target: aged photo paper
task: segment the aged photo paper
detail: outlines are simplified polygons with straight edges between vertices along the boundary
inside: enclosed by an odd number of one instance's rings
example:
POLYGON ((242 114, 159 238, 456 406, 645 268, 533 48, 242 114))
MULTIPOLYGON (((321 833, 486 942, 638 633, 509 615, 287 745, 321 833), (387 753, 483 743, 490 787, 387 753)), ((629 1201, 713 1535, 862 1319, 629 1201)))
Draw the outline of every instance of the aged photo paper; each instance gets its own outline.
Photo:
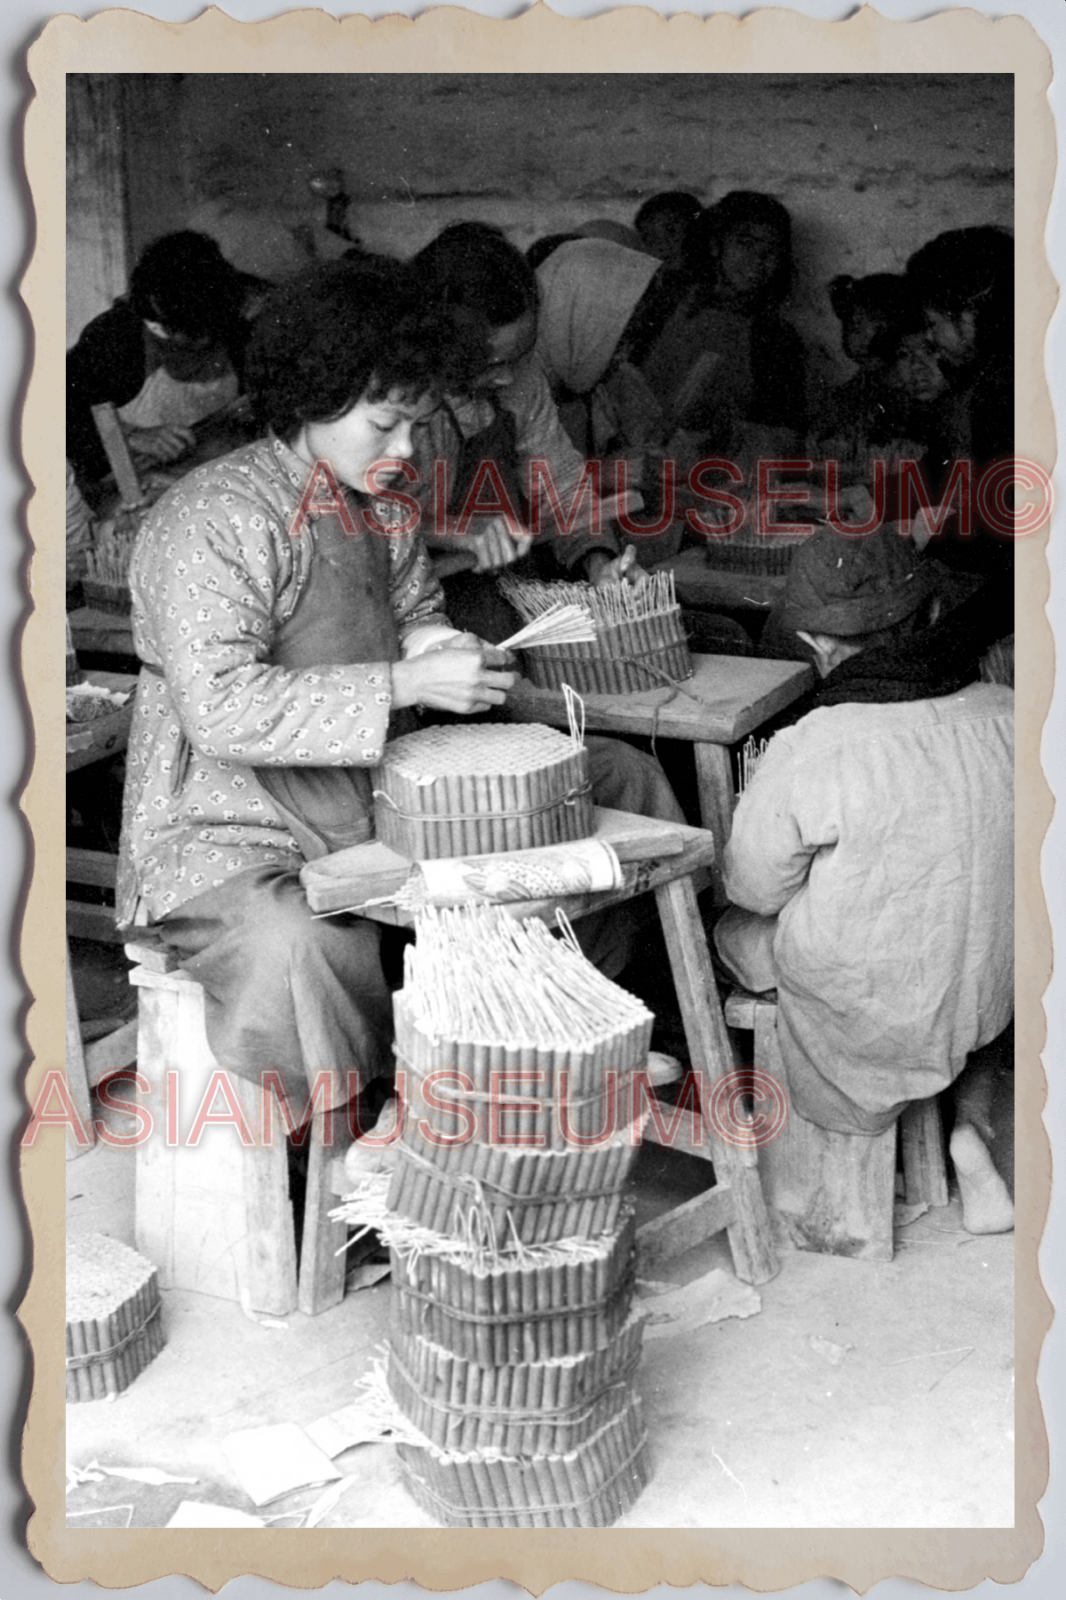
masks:
MULTIPOLYGON (((29 49, 25 162, 36 221, 36 249, 20 290, 33 319, 34 365, 23 414, 22 449, 31 482, 32 608, 22 639, 22 671, 34 721, 35 764, 22 801, 34 838, 34 873, 21 935, 31 1064, 24 1091, 36 1125, 22 1153, 23 1194, 32 1232, 33 1278, 18 1313, 33 1347, 34 1377, 22 1451, 32 1553, 52 1579, 118 1588, 184 1573, 214 1592, 244 1573, 296 1589, 371 1579, 447 1590, 504 1577, 537 1594, 567 1578, 626 1592, 701 1581, 770 1590, 831 1576, 862 1592, 891 1576, 950 1590, 1018 1581, 1041 1553, 1049 1451, 1035 1378, 1052 1311, 1036 1263, 1052 1183, 1041 1056, 1052 951, 1038 858, 1052 809, 1038 754, 1054 673, 1045 554, 1056 443, 1042 350, 1057 293, 1043 245, 1055 169, 1050 53, 1027 20, 958 11, 892 24, 868 8, 837 24, 778 10, 704 20, 628 9, 570 22, 540 6, 504 22, 445 6, 417 18, 335 19, 310 9, 243 25, 214 10, 172 26, 126 10, 52 19, 29 49), (353 247, 407 258, 448 224, 472 219, 501 227, 522 251, 549 233, 620 241, 644 196, 691 188, 709 205, 733 189, 774 193, 791 211, 798 286, 789 310, 828 392, 849 376, 825 285, 903 269, 911 253, 949 227, 1012 228, 1016 243, 1014 513, 1030 531, 1016 541, 1016 1107, 1019 1162, 1014 1235, 1014 1375, 922 1315, 922 1295, 952 1254, 972 1276, 971 1316, 990 1272, 981 1236, 939 1235, 931 1217, 883 1264, 855 1262, 854 1290, 831 1289, 819 1257, 782 1250, 778 1283, 736 1283, 719 1233, 727 1308, 700 1309, 710 1279, 651 1286, 689 1291, 677 1333, 653 1313, 636 1382, 648 1431, 647 1484, 612 1527, 446 1528, 401 1491, 394 1443, 365 1443, 354 1380, 378 1355, 360 1320, 374 1277, 323 1317, 320 1349, 309 1317, 165 1288, 157 1331, 161 1405, 176 1407, 166 1449, 129 1435, 138 1390, 69 1407, 70 1374, 88 1371, 118 1323, 71 1357, 65 1297, 65 1194, 77 1193, 101 1149, 72 1153, 61 1088, 71 1029, 62 937, 69 795, 62 784, 65 557, 64 357, 89 322, 126 291, 130 268, 153 238, 183 228, 211 235, 248 278, 279 279, 353 247), (922 1458, 971 1362, 972 1382, 996 1397, 998 1459, 965 1461, 963 1421, 957 1421, 959 1476, 917 1511, 892 1441, 904 1392, 922 1458), (848 1295, 873 1298, 876 1287, 914 1296, 910 1334, 868 1368, 847 1335, 848 1295), (846 1478, 847 1450, 809 1445, 833 1406, 869 1440, 869 1485, 846 1478), (761 1295, 792 1297, 793 1340, 756 1363, 761 1295), (194 1434, 197 1385, 225 1443, 214 1455, 194 1434), (756 1438, 781 1471, 747 1483, 740 1464, 756 1438), (168 1306, 180 1303, 185 1333, 167 1349, 168 1306), (809 1274, 801 1295, 787 1287, 791 1262, 809 1274)), ((103 1151, 132 1206, 134 1150, 103 1151)), ((74 850, 93 889, 108 885, 94 850, 74 850)), ((1008 1285, 1010 1236, 996 1235, 987 1252, 1008 1285)), ((106 896, 75 894, 86 926, 106 896)))

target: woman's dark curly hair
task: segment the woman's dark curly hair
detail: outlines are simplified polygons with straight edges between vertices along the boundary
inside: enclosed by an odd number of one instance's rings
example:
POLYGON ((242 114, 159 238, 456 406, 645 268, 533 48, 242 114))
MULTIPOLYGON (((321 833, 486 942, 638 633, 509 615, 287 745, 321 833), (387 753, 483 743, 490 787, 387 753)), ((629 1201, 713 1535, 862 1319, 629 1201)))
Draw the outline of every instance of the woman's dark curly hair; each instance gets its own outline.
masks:
POLYGON ((314 268, 274 289, 257 318, 245 361, 245 382, 259 421, 290 442, 305 424, 333 420, 346 414, 361 398, 378 399, 396 390, 409 400, 465 388, 487 361, 483 326, 458 312, 424 307, 412 269, 385 257, 367 261, 347 260, 314 268))
POLYGON ((492 331, 510 325, 537 308, 538 291, 535 273, 522 253, 494 225, 475 221, 450 224, 410 262, 431 301, 439 305, 457 307, 483 318, 492 331))

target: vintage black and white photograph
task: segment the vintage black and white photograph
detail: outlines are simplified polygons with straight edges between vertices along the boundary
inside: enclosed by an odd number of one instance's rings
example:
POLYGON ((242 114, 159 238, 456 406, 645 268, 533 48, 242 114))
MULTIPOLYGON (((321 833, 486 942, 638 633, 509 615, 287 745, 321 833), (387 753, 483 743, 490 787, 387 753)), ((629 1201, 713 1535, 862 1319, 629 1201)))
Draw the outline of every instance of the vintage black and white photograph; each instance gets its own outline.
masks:
POLYGON ((1000 1529, 1015 1523, 1014 986, 1014 552, 1047 475, 1015 450, 1015 79, 1013 73, 201 72, 66 74, 66 1516, 68 1528, 1000 1529))

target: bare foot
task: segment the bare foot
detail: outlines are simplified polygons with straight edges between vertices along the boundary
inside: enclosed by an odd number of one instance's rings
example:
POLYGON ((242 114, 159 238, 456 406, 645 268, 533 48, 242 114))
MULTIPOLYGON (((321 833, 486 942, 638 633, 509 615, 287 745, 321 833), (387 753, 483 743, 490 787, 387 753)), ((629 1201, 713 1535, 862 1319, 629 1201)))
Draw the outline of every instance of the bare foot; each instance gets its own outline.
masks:
POLYGON ((988 1149, 973 1126, 967 1123, 957 1126, 951 1136, 949 1149, 958 1180, 962 1202, 964 1228, 972 1234, 990 1234, 1011 1231, 1014 1226, 1014 1206, 1006 1186, 996 1170, 988 1149))

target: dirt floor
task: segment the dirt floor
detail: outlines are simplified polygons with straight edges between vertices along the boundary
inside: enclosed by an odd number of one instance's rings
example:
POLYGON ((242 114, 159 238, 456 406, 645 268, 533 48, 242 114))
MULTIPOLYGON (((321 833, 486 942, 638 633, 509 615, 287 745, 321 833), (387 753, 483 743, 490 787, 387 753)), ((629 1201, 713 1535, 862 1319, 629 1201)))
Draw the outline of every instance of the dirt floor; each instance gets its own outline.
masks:
MULTIPOLYGON (((761 1310, 692 1328, 670 1324, 646 1339, 639 1381, 649 1433, 652 1482, 620 1527, 997 1527, 1013 1523, 1013 1236, 974 1239, 962 1231, 956 1201, 900 1229, 893 1263, 873 1264, 785 1251, 780 1275, 758 1291, 761 1310)), ((391 1292, 387 1279, 315 1319, 292 1313, 279 1327, 253 1323, 235 1303, 186 1292, 163 1292, 166 1348, 125 1394, 115 1400, 84 1402, 68 1407, 67 1460, 79 1466, 152 1466, 197 1482, 150 1487, 114 1478, 73 1488, 66 1499, 71 1526, 163 1526, 183 1499, 215 1501, 251 1514, 255 1509, 228 1468, 219 1445, 234 1430, 285 1421, 306 1425, 350 1402, 387 1332, 391 1292)), ((379 1443, 354 1447, 335 1462, 350 1483, 321 1526, 395 1528, 433 1526, 401 1487, 394 1447, 379 1443)), ((69 1233, 100 1232, 133 1244, 133 1154, 99 1146, 67 1165, 69 1233)), ((638 1161, 634 1194, 640 1219, 684 1198, 705 1181, 706 1166, 647 1146, 638 1161)), ((663 1267, 662 1279, 685 1284, 730 1264, 723 1236, 663 1267)), ((259 1511, 277 1526, 298 1525, 321 1490, 297 1491, 259 1511)))

